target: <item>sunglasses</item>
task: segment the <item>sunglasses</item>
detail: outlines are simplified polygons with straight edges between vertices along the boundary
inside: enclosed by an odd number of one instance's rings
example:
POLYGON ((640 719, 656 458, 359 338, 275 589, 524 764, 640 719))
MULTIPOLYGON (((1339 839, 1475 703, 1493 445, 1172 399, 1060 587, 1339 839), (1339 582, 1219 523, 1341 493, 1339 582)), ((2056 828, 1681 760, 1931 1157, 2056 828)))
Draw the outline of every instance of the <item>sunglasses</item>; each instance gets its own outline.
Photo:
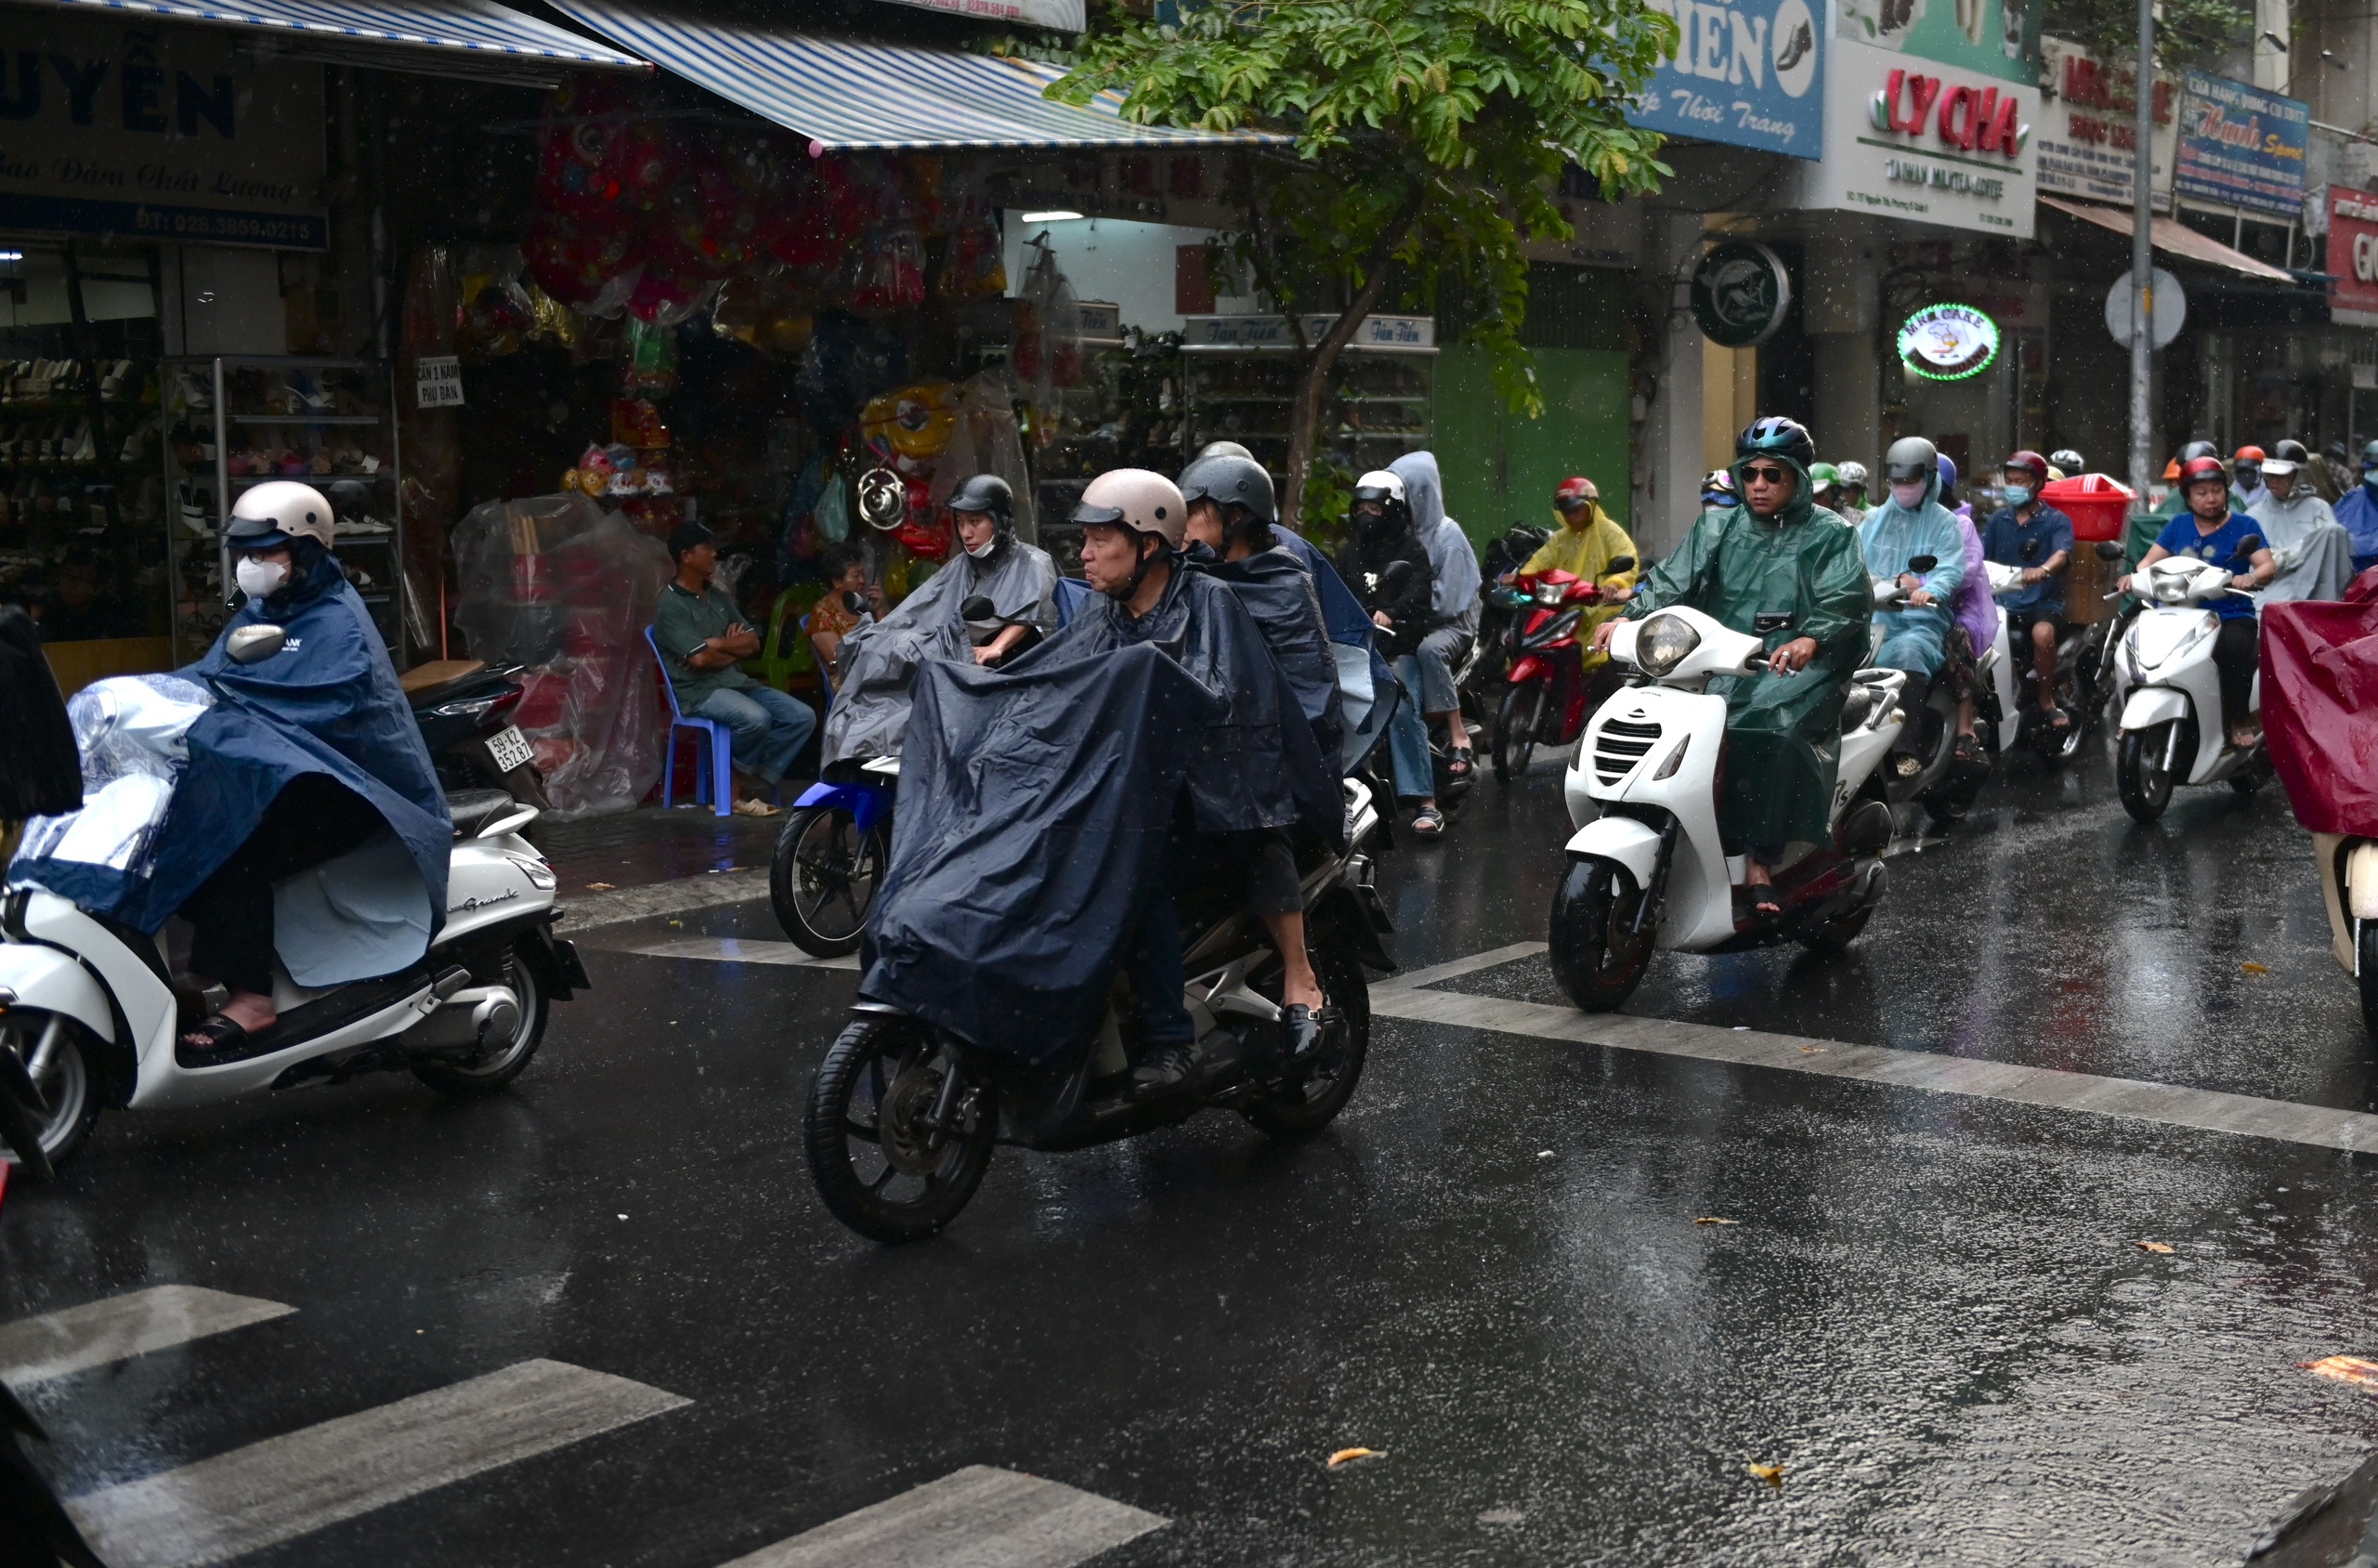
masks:
POLYGON ((1783 467, 1761 465, 1747 467, 1742 471, 1745 481, 1770 484, 1780 484, 1786 481, 1790 471, 1783 467))

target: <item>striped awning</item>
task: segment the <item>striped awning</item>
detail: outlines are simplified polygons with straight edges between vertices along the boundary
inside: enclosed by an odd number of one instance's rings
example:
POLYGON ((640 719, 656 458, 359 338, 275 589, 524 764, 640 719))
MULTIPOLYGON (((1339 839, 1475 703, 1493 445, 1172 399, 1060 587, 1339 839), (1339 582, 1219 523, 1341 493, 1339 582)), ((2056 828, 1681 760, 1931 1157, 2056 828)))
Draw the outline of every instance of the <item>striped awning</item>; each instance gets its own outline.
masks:
POLYGON ((481 0, 9 0, 71 13, 249 29, 270 36, 283 54, 350 64, 501 80, 551 82, 575 70, 650 72, 649 62, 543 20, 481 0))
POLYGON ((610 0, 549 0, 563 15, 672 72, 811 140, 813 153, 859 150, 1039 148, 1099 146, 1175 148, 1287 140, 1259 132, 1219 133, 1130 124, 1119 117, 1119 95, 1104 95, 1086 109, 1049 101, 1041 92, 1063 73, 1055 67, 1024 60, 809 35, 756 25, 736 25, 628 8, 610 0))

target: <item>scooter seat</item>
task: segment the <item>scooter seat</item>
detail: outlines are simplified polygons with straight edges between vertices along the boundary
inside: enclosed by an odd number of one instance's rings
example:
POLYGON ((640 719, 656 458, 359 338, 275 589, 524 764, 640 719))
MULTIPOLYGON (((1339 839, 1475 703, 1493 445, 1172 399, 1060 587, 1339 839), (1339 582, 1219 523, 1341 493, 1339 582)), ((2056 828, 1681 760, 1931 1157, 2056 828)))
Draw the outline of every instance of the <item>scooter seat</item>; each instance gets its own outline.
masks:
POLYGON ((516 806, 516 799, 506 791, 491 789, 453 791, 446 796, 457 840, 473 836, 489 823, 516 806))
POLYGON ((403 673, 399 680, 411 706, 419 707, 429 705, 458 685, 483 673, 488 667, 485 661, 447 660, 427 661, 403 673))

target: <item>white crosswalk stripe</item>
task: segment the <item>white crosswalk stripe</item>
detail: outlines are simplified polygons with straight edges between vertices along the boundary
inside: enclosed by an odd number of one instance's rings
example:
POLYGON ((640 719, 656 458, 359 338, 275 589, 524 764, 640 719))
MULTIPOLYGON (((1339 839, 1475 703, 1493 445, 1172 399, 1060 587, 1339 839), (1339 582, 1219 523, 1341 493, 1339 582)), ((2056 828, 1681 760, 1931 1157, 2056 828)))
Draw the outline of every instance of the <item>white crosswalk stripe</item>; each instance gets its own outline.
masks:
POLYGON ((790 942, 732 937, 685 936, 616 939, 588 938, 584 945, 594 949, 658 957, 800 967, 856 972, 860 965, 856 954, 831 958, 815 958, 790 942))
POLYGON ((514 1463, 690 1404, 681 1396, 626 1379, 547 1360, 532 1360, 467 1381, 335 1419, 72 1500, 67 1507, 98 1554, 114 1568, 196 1568, 284 1542, 427 1491, 514 1463))
POLYGON ((184 1285, 165 1285, 0 1325, 0 1379, 20 1388, 287 1315, 296 1310, 286 1304, 184 1285))
POLYGON ((973 1465, 741 1558, 725 1568, 1068 1568, 1164 1526, 1166 1519, 1072 1487, 1000 1469, 973 1465))

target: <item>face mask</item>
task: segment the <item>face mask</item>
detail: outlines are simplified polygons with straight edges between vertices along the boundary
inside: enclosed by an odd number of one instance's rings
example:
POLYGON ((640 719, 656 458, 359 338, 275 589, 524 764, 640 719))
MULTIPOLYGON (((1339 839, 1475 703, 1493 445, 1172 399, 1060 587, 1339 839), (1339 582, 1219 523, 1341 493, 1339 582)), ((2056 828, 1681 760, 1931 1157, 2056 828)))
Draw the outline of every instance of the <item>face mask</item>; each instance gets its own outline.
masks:
POLYGON ((1905 484, 1893 484, 1890 488, 1894 502, 1903 509, 1912 511, 1917 509, 1922 503, 1927 488, 1923 482, 1905 484))
POLYGON ((2003 494, 2007 505, 2020 507, 2029 503, 2032 496, 2032 492, 2028 487, 2017 486, 2008 486, 2004 489, 2003 494))
POLYGON ((289 568, 281 563, 244 558, 236 565, 235 575, 238 587, 252 599, 262 598, 279 590, 288 582, 289 568))
POLYGON ((967 546, 966 553, 970 558, 980 560, 987 558, 998 547, 1000 542, 996 533, 981 547, 967 546))

